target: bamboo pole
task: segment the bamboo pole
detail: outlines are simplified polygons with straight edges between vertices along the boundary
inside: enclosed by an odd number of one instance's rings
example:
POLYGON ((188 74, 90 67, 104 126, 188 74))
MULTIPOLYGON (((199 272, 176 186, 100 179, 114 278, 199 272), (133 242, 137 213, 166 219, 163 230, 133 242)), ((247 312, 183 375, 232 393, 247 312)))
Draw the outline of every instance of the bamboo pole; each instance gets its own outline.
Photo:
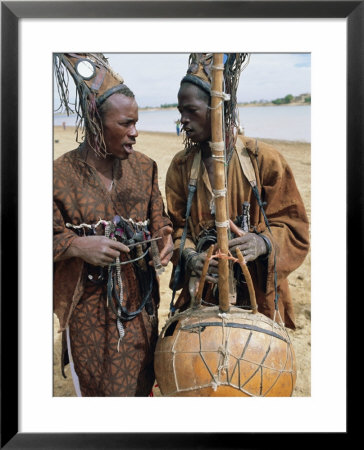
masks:
MULTIPOLYGON (((223 101, 221 97, 212 94, 211 101, 211 130, 212 144, 218 144, 212 147, 212 154, 214 158, 214 190, 225 190, 225 174, 224 153, 221 148, 223 141, 223 101), (215 148, 220 146, 220 149, 215 148)), ((228 228, 220 225, 226 223, 227 217, 226 196, 217 196, 215 200, 217 239, 217 245, 222 254, 228 255, 228 228)), ((219 298, 219 304, 221 312, 227 312, 229 309, 229 266, 228 259, 219 258, 218 270, 219 276, 218 280, 219 298)), ((219 53, 213 53, 212 81, 212 91, 223 93, 223 71, 218 68, 223 66, 223 54, 219 53)))

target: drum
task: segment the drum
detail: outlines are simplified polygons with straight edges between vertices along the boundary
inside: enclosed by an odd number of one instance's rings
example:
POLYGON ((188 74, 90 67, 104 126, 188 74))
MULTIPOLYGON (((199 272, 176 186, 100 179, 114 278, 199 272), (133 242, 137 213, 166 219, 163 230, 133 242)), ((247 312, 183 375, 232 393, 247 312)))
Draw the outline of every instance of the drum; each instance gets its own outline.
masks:
POLYGON ((283 326, 263 315, 232 306, 227 313, 221 313, 219 307, 203 307, 199 306, 177 314, 168 320, 159 337, 155 353, 155 374, 162 396, 208 396, 279 397, 291 396, 295 385, 296 377, 296 369, 294 351, 287 331, 283 326))

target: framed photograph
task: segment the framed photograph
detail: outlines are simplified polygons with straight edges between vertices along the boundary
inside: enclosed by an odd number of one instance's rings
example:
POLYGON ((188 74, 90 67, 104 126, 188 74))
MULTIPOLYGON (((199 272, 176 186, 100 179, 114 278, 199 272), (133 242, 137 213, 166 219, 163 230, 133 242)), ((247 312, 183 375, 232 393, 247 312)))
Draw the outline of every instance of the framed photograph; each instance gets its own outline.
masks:
POLYGON ((165 448, 237 448, 243 439, 246 448, 260 441, 279 438, 281 433, 301 433, 303 438, 311 433, 338 433, 347 437, 346 408, 346 303, 350 293, 355 291, 364 265, 354 263, 351 248, 361 248, 361 234, 353 230, 354 223, 361 231, 363 183, 361 179, 363 135, 363 76, 364 2, 330 1, 283 1, 172 1, 51 2, 1 2, 1 99, 2 150, 1 169, 2 207, 1 275, 1 448, 165 448), (312 391, 309 397, 282 399, 247 399, 97 398, 57 397, 53 396, 52 247, 53 82, 52 53, 75 50, 108 53, 187 53, 194 51, 245 51, 253 53, 310 53, 312 65, 312 326, 312 391))

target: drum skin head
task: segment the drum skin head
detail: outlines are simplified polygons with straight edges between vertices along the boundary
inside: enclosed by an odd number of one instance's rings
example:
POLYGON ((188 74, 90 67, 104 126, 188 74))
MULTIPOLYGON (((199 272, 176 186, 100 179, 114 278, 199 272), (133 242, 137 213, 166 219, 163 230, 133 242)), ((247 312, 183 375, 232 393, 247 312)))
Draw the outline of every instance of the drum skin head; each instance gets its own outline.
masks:
POLYGON ((296 379, 296 369, 294 351, 287 332, 283 326, 261 314, 243 310, 232 306, 228 313, 221 313, 218 307, 200 307, 196 309, 191 308, 170 318, 164 327, 157 342, 154 365, 157 382, 163 396, 212 396, 231 397, 235 396, 250 397, 287 397, 292 395, 296 379))

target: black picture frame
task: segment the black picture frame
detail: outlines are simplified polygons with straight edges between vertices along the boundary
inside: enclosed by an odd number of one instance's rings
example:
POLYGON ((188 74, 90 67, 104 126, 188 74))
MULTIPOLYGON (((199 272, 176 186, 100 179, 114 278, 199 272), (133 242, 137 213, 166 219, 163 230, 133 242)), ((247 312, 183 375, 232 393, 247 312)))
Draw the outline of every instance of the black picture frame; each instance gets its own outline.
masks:
MULTIPOLYGON (((258 448, 263 439, 270 443, 270 434, 240 433, 76 433, 18 433, 18 323, 18 251, 18 117, 19 113, 18 96, 18 58, 19 54, 18 23, 21 18, 231 18, 347 18, 347 216, 347 303, 350 296, 359 290, 359 282, 363 273, 363 264, 354 257, 354 248, 362 252, 363 208, 363 183, 361 174, 363 170, 364 118, 364 1, 358 1, 183 1, 156 1, 88 2, 87 9, 84 2, 58 2, 6 1, 1 3, 1 448, 18 449, 55 449, 112 448, 125 449, 148 448, 258 448), (10 239, 7 223, 12 224, 10 239)), ((346 433, 339 433, 335 438, 338 444, 343 437, 348 437, 349 426, 346 433)), ((305 436, 300 436, 300 444, 304 443, 305 436)))

